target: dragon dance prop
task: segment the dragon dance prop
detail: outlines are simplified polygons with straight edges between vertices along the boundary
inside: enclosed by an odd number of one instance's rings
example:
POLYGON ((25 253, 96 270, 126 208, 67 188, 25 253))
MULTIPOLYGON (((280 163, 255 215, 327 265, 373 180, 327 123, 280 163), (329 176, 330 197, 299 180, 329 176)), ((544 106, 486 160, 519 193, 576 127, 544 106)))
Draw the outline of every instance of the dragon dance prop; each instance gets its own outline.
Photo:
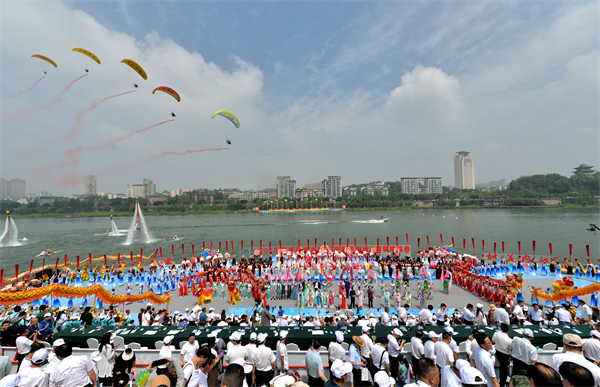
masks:
POLYGON ((228 292, 230 304, 232 305, 236 305, 237 301, 241 301, 241 296, 235 284, 235 282, 228 282, 227 285, 228 292))
POLYGON ((536 288, 532 287, 531 292, 539 298, 548 300, 553 301, 557 301, 563 299, 577 296, 581 296, 599 291, 600 291, 600 283, 596 283, 584 287, 576 289, 565 290, 561 290, 556 293, 550 294, 540 290, 542 288, 536 288))
POLYGON ((163 296, 159 296, 150 291, 137 295, 115 295, 108 291, 101 285, 94 285, 87 287, 72 287, 64 285, 52 284, 40 288, 17 292, 0 292, 0 305, 9 305, 20 304, 44 298, 48 296, 59 297, 71 297, 75 298, 84 297, 95 296, 103 302, 109 304, 120 304, 147 300, 156 304, 161 304, 170 301, 172 294, 168 293, 163 296))

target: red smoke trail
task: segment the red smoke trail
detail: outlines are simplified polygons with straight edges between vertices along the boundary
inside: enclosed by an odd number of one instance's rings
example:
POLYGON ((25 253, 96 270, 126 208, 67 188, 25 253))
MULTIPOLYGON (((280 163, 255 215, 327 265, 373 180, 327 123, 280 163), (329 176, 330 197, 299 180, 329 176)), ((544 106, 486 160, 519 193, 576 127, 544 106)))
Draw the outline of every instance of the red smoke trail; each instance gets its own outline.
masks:
POLYGON ((2 99, 8 99, 16 97, 26 92, 30 91, 42 80, 46 77, 45 75, 39 79, 29 88, 28 89, 22 90, 14 94, 6 96, 2 96, 2 99))
POLYGON ((69 141, 74 137, 80 133, 83 128, 83 120, 88 112, 93 111, 103 103, 111 99, 115 98, 132 93, 138 90, 132 90, 130 91, 106 97, 100 100, 94 101, 91 105, 86 108, 79 110, 75 116, 76 125, 72 128, 71 128, 67 134, 58 138, 62 140, 69 141))
POLYGON ((210 151, 219 151, 228 150, 231 148, 209 148, 211 149, 189 150, 188 150, 184 152, 162 152, 157 155, 151 157, 151 158, 144 160, 142 160, 140 164, 151 162, 158 160, 164 157, 169 155, 173 155, 180 156, 194 153, 198 153, 210 151))
POLYGON ((2 113, 2 118, 8 120, 13 120, 23 118, 28 116, 34 113, 51 107, 63 100, 64 96, 71 87, 78 81, 83 78, 89 74, 84 74, 74 80, 63 88, 60 92, 57 97, 46 103, 20 112, 15 115, 11 116, 7 116, 2 113))
POLYGON ((127 134, 110 140, 106 142, 83 147, 81 146, 69 149, 64 152, 65 159, 63 159, 60 163, 37 169, 38 174, 40 174, 40 178, 48 173, 58 169, 74 167, 78 164, 79 158, 83 150, 97 151, 102 149, 106 149, 133 136, 134 135, 175 120, 171 118, 171 120, 164 121, 127 134))
POLYGON ((91 146, 92 149, 105 149, 109 148, 118 143, 130 138, 136 134, 141 133, 153 128, 176 120, 171 119, 166 121, 165 121, 152 125, 146 127, 129 133, 125 135, 117 137, 108 141, 104 143, 96 144, 91 146))

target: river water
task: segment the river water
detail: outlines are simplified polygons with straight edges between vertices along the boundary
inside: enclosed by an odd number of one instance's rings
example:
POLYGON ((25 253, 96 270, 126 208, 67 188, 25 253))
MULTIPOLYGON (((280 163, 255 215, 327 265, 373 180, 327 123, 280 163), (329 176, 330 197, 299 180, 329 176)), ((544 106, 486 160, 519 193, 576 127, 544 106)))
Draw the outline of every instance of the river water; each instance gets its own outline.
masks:
MULTIPOLYGON (((590 223, 600 224, 600 214, 596 208, 583 209, 486 209, 426 210, 344 212, 280 214, 222 214, 171 216, 146 216, 147 226, 155 241, 146 244, 135 240, 131 245, 124 245, 127 236, 112 237, 103 234, 111 229, 110 218, 14 218, 20 237, 25 236, 29 239, 18 246, 0 247, 0 268, 5 269, 5 276, 14 274, 14 264, 20 264, 20 271, 28 270, 31 259, 35 259, 34 267, 41 266, 42 257, 34 257, 47 248, 58 253, 46 258, 46 264, 52 264, 66 253, 72 262, 78 254, 84 261, 90 252, 94 256, 138 253, 142 247, 146 256, 162 246, 164 253, 170 255, 171 245, 175 243, 176 257, 181 258, 181 244, 185 244, 186 256, 191 256, 191 244, 195 245, 197 254, 205 241, 207 248, 212 240, 218 248, 218 242, 233 241, 238 253, 243 239, 245 248, 249 248, 252 240, 256 250, 261 239, 264 247, 280 245, 297 246, 299 238, 304 247, 310 238, 311 247, 317 238, 319 245, 326 241, 329 246, 333 237, 337 246, 340 237, 344 246, 348 238, 352 246, 356 237, 358 245, 363 245, 366 236, 369 245, 375 245, 380 237, 380 244, 386 244, 386 237, 393 244, 398 236, 400 244, 406 244, 406 232, 413 251, 417 250, 417 242, 420 237, 422 248, 427 246, 426 236, 430 236, 430 245, 440 245, 440 233, 446 246, 454 236, 458 251, 462 252, 463 239, 467 240, 466 252, 473 252, 471 238, 475 239, 477 255, 482 253, 482 240, 485 240, 485 253, 491 252, 496 241, 499 253, 504 240, 507 253, 518 253, 518 241, 521 241, 522 253, 533 254, 533 240, 536 240, 536 255, 549 256, 548 244, 552 243, 555 257, 569 256, 569 244, 573 244, 573 257, 587 258, 585 245, 589 245, 593 262, 598 264, 600 233, 596 235, 586 230, 590 223), (387 223, 374 223, 369 221, 383 216, 390 219, 387 223), (177 242, 172 241, 174 234, 183 239, 177 242)), ((131 217, 119 217, 114 219, 119 229, 126 231, 131 221, 131 217)))

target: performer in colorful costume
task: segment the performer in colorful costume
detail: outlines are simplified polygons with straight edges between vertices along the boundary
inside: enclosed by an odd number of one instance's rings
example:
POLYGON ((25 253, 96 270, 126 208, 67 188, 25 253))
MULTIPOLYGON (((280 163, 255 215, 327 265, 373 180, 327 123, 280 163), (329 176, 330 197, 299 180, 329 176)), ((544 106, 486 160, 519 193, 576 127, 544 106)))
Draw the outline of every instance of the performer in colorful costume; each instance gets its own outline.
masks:
POLYGON ((241 297, 237 288, 235 284, 235 282, 228 282, 227 284, 227 288, 229 296, 229 300, 231 305, 236 305, 237 301, 241 300, 241 297))

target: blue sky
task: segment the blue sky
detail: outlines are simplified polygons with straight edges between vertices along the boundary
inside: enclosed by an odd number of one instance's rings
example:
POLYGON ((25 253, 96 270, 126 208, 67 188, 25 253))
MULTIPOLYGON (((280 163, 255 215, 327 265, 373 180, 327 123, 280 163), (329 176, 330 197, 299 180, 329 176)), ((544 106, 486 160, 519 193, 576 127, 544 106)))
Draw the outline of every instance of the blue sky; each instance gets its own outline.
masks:
POLYGON ((473 152, 477 183, 530 174, 557 172, 566 175, 579 163, 598 164, 598 2, 141 2, 131 2, 3 3, 2 95, 27 88, 38 78, 40 67, 31 63, 30 53, 43 52, 60 62, 60 67, 32 91, 2 103, 4 117, 50 99, 85 66, 91 67, 91 75, 77 84, 58 105, 22 119, 2 119, 2 176, 27 178, 29 191, 48 190, 57 193, 78 193, 77 179, 88 173, 100 175, 99 191, 124 193, 124 187, 149 176, 161 189, 232 187, 249 188, 274 186, 276 175, 293 175, 301 186, 335 173, 343 176, 344 184, 398 179, 404 176, 443 176, 444 185, 453 185, 452 156, 461 149, 473 152), (150 78, 133 95, 112 100, 85 116, 81 135, 66 142, 55 138, 72 127, 75 113, 97 99, 128 90, 135 79, 117 64, 124 57, 131 57, 147 69, 150 78), (176 121, 136 136, 108 151, 86 152, 84 147, 119 136, 163 120, 165 106, 178 112, 176 121), (233 145, 229 151, 163 158, 150 163, 136 162, 158 152, 224 147, 224 132, 232 137, 233 145), (221 109, 235 111, 243 125, 237 133, 210 119, 211 112, 221 109), (147 92, 162 83, 182 93, 181 104, 163 103, 147 92), (35 173, 37 164, 60 165, 68 150, 83 145, 84 149, 78 164, 35 173), (70 52, 72 46, 86 47, 105 59, 98 69, 70 52), (24 152, 16 158, 6 156, 17 147, 47 145, 43 152, 24 152))

